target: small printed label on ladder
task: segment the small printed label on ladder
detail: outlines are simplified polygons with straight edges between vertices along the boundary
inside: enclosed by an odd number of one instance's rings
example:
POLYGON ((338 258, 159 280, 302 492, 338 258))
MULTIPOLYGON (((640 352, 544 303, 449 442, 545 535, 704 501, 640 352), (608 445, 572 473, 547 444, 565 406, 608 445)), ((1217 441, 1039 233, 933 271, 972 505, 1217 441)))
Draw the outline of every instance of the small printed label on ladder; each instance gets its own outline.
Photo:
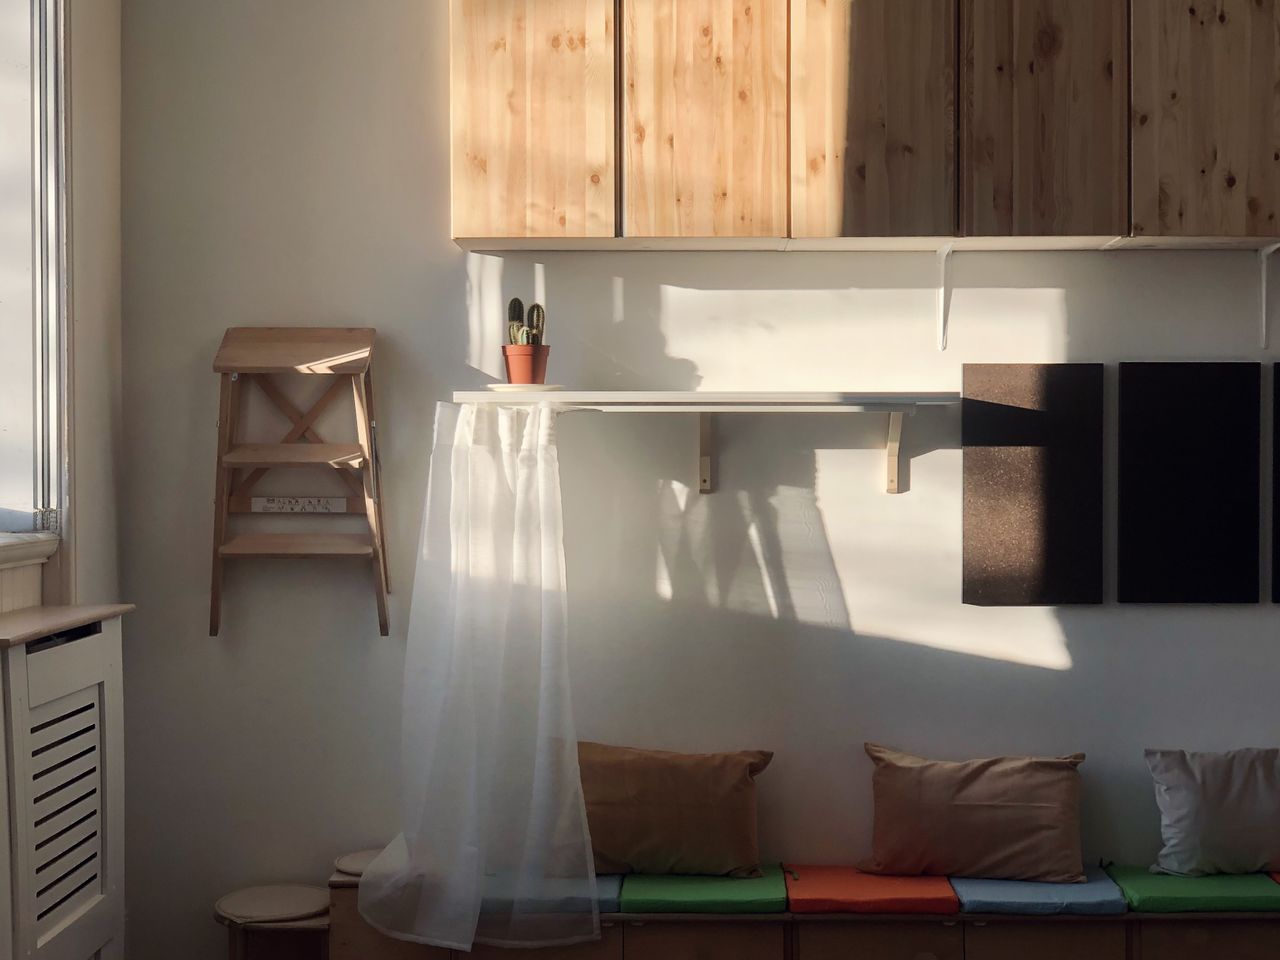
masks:
POLYGON ((254 513, 347 513, 346 497, 252 497, 250 510, 254 513))

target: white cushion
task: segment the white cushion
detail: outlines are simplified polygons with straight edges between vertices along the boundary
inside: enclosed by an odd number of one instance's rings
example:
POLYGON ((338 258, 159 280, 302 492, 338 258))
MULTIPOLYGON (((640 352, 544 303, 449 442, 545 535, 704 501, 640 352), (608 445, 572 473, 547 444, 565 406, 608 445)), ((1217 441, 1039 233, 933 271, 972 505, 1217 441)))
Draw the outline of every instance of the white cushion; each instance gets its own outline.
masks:
POLYGON ((1156 799, 1162 818, 1163 847, 1152 870, 1182 876, 1253 873, 1280 870, 1280 749, 1242 749, 1223 753, 1197 753, 1178 750, 1146 750, 1145 755, 1154 782, 1156 799))
POLYGON ((219 917, 236 924, 263 923, 300 920, 318 916, 327 912, 329 905, 329 893, 325 888, 303 885, 270 885, 246 888, 227 894, 215 903, 215 911, 219 917))
POLYGON ((382 847, 343 855, 334 860, 334 865, 338 872, 352 876, 361 877, 374 859, 382 853, 382 847))

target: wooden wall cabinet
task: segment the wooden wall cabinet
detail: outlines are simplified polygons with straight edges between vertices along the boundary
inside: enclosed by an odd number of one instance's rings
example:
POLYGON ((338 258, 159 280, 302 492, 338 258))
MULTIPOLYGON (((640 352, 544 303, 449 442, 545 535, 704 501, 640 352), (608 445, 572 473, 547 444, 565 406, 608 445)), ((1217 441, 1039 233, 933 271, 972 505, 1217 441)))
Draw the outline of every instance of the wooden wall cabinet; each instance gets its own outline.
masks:
POLYGON ((791 0, 791 235, 797 237, 878 236, 948 236, 956 233, 955 148, 956 0, 791 0))
POLYGON ((1080 235, 1114 236, 1128 234, 1127 143, 1127 39, 1126 4, 1120 0, 961 0, 961 217, 963 233, 972 236, 1080 235))
POLYGON ((1280 230, 1280 0, 452 0, 452 234, 463 241, 493 237, 545 246, 562 238, 611 244, 614 238, 704 240, 707 248, 761 247, 781 238, 1066 238, 1065 247, 1089 246, 1132 235, 1125 245, 1263 245, 1280 230))
POLYGON ((1132 0, 1133 120, 1133 234, 1139 236, 1268 237, 1280 235, 1280 97, 1275 89, 1280 72, 1280 4, 1273 0, 1132 0))
POLYGON ((615 49, 614 0, 451 0, 452 233, 456 237, 613 237, 615 233, 615 49))
POLYGON ((641 237, 784 237, 787 233, 787 77, 788 47, 787 0, 624 0, 623 235, 641 237))

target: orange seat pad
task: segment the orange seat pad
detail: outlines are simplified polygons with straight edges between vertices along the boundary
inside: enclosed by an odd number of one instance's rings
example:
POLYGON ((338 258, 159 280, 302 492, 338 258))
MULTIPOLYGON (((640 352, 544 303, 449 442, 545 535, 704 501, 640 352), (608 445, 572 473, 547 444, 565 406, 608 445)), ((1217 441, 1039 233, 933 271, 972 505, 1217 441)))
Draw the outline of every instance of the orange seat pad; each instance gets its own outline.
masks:
POLYGON ((847 866, 788 865, 784 866, 789 908, 794 913, 957 914, 960 909, 959 900, 947 878, 928 876, 885 876, 868 874, 847 866))

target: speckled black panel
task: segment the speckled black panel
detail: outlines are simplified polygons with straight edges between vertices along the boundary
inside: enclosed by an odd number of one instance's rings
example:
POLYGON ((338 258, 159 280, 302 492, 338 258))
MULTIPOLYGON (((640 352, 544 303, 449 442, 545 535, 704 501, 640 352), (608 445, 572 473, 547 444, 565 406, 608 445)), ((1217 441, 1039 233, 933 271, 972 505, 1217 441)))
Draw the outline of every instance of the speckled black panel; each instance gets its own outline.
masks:
POLYGON ((1221 362, 1164 363, 1124 363, 1120 364, 1118 598, 1124 603, 1255 603, 1259 601, 1261 364, 1221 362))
POLYGON ((1102 603, 1103 597, 1103 368, 1101 364, 967 364, 964 368, 962 415, 963 474, 963 601, 970 604, 1016 606, 1102 603))
POLYGON ((1275 389, 1274 384, 1280 381, 1280 363, 1273 364, 1273 437, 1272 458, 1273 462, 1272 479, 1272 585, 1271 590, 1272 602, 1280 604, 1280 389, 1275 389))

